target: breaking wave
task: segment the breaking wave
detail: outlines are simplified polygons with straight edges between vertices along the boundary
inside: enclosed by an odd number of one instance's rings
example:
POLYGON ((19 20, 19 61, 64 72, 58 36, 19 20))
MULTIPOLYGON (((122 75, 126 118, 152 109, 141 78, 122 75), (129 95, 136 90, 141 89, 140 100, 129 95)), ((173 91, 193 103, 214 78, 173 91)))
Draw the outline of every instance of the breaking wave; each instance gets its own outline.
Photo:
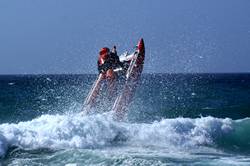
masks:
POLYGON ((47 148, 52 149, 93 148, 101 148, 107 146, 114 146, 118 143, 128 146, 155 147, 167 148, 172 147, 176 149, 186 147, 185 149, 193 149, 189 147, 209 146, 210 147, 218 146, 224 149, 250 149, 250 119, 246 118, 241 120, 234 120, 227 118, 223 119, 211 117, 203 117, 194 119, 186 118, 164 119, 150 123, 141 123, 119 122, 113 120, 111 111, 103 114, 87 115, 77 113, 70 115, 42 115, 41 117, 28 121, 15 124, 4 123, 0 125, 0 154, 3 158, 9 147, 18 147, 24 149, 30 149, 47 148))

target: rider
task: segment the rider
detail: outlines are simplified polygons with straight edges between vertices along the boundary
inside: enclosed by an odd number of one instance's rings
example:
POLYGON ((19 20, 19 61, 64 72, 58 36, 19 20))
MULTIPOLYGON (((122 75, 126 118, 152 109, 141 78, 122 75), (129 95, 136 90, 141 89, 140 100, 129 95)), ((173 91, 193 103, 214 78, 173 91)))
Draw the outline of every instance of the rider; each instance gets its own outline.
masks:
POLYGON ((123 67, 123 63, 121 62, 120 61, 118 55, 117 56, 116 46, 114 46, 111 52, 108 47, 101 48, 100 53, 99 51, 99 56, 97 64, 98 65, 98 69, 99 73, 103 73, 108 74, 108 73, 111 69, 113 73, 113 70, 119 67, 123 67))
POLYGON ((114 46, 111 52, 109 49, 110 48, 105 47, 101 49, 99 53, 99 57, 97 62, 99 74, 101 74, 102 72, 101 78, 107 80, 108 90, 109 88, 108 94, 109 96, 113 96, 113 95, 116 91, 116 86, 115 82, 118 80, 116 79, 118 75, 117 74, 114 70, 115 69, 121 67, 123 68, 123 64, 124 63, 120 62, 118 55, 117 56, 116 46, 114 46))

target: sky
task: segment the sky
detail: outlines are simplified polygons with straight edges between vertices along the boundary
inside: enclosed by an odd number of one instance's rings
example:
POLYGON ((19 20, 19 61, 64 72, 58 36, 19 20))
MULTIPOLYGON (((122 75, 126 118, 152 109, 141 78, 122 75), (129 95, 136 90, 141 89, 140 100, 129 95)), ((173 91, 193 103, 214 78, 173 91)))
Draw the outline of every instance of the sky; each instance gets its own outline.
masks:
POLYGON ((143 37, 146 45, 146 56, 144 68, 144 73, 209 73, 246 72, 250 72, 250 0, 244 0, 132 0, 37 0, 0 0, 0 74, 34 74, 97 73, 97 69, 96 65, 97 61, 98 53, 101 47, 117 45, 118 53, 120 54, 126 51, 131 51, 141 37, 143 37))

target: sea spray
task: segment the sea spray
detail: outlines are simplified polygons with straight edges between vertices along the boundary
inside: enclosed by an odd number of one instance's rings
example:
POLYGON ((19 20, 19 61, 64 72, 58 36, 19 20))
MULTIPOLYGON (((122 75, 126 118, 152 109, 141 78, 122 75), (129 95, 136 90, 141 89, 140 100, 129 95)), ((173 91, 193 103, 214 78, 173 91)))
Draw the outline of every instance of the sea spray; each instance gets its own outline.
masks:
POLYGON ((79 113, 71 115, 43 115, 40 117, 30 121, 17 123, 18 124, 4 124, 0 125, 0 130, 3 136, 1 139, 2 146, 1 150, 3 155, 6 150, 7 144, 25 149, 50 148, 55 149, 86 148, 88 149, 114 146, 118 141, 123 144, 129 146, 134 146, 134 145, 143 147, 152 146, 166 148, 170 147, 180 149, 184 147, 208 146, 212 146, 216 144, 216 140, 234 131, 233 121, 230 118, 222 119, 211 117, 203 117, 194 119, 188 118, 164 119, 150 123, 140 123, 118 122, 113 120, 112 113, 108 112, 109 113, 98 114, 86 116, 79 113))
POLYGON ((85 165, 190 165, 250 165, 249 153, 250 118, 249 105, 250 83, 250 74, 143 74, 142 83, 136 92, 134 100, 129 109, 127 121, 121 122, 114 121, 110 112, 102 113, 111 110, 101 104, 95 107, 91 115, 83 115, 79 113, 82 109, 82 103, 97 75, 75 75, 1 76, 0 81, 0 136, 0 149, 2 158, 0 162, 3 165, 64 165, 68 164, 85 165), (9 85, 10 82, 15 82, 15 85, 9 85), (47 81, 48 76, 51 81, 47 81), (47 101, 42 101, 43 97, 47 101))

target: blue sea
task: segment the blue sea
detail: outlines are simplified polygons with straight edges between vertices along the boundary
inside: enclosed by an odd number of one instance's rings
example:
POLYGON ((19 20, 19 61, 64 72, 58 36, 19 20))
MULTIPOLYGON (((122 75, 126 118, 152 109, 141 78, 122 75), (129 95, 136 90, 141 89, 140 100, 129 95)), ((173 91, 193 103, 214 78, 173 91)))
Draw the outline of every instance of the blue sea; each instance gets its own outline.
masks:
POLYGON ((102 97, 102 102, 92 109, 90 115, 84 112, 83 102, 97 76, 93 74, 79 75, 0 75, 0 165, 64 165, 68 166, 89 165, 150 165, 250 165, 250 74, 236 74, 143 74, 138 87, 133 101, 127 109, 127 113, 123 121, 115 121, 111 110, 112 104, 109 99, 102 97))

